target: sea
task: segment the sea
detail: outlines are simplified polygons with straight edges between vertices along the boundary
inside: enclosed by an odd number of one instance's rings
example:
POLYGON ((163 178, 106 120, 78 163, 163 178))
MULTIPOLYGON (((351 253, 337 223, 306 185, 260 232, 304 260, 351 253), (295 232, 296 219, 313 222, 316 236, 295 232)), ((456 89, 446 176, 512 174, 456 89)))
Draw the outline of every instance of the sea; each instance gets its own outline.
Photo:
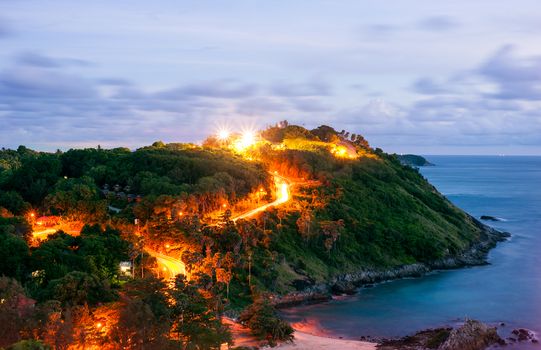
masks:
MULTIPOLYGON (((453 203, 475 217, 486 215, 496 217, 499 221, 483 221, 499 230, 510 232, 512 236, 508 241, 501 243, 488 254, 489 265, 435 272, 420 278, 403 279, 379 284, 369 288, 362 288, 354 296, 338 297, 326 303, 295 307, 284 311, 285 318, 292 322, 305 325, 320 334, 353 339, 358 339, 362 336, 383 337, 398 337, 412 334, 419 330, 444 326, 458 326, 465 318, 476 319, 498 327, 498 331, 502 337, 509 337, 512 330, 519 327, 530 329, 541 337, 541 156, 425 156, 434 166, 419 168, 422 175, 453 203)), ((523 344, 507 346, 507 349, 541 349, 541 345, 523 344)))

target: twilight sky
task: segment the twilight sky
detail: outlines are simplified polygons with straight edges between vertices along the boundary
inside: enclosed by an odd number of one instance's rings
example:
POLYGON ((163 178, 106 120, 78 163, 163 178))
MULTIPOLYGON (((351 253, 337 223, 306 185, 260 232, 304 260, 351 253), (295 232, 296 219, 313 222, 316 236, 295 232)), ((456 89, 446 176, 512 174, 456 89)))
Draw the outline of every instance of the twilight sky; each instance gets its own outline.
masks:
POLYGON ((220 125, 262 127, 283 119, 309 127, 325 124, 363 134, 372 144, 390 152, 430 154, 541 154, 541 5, 538 0, 383 1, 333 0, 194 0, 178 1, 100 0, 86 1, 0 0, 0 146, 13 148, 21 144, 42 150, 100 145, 138 147, 156 141, 200 141, 220 125))

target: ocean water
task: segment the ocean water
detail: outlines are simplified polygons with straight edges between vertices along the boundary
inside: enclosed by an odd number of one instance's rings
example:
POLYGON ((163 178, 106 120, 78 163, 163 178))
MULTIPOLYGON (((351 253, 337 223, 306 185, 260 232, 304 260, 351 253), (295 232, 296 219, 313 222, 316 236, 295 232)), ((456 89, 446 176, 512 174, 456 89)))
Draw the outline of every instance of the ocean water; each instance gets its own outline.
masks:
MULTIPOLYGON (((496 325, 504 322, 505 326, 499 328, 500 335, 507 336, 514 327, 525 327, 541 334, 541 157, 487 156, 426 156, 436 166, 422 168, 421 173, 442 193, 455 204, 477 218, 485 214, 503 219, 497 222, 485 222, 498 229, 512 233, 510 241, 499 244, 489 255, 490 265, 439 272, 420 278, 399 280, 361 289, 357 295, 335 299, 327 303, 293 308, 284 311, 285 318, 293 322, 303 322, 323 333, 350 338, 357 338, 363 335, 383 337, 403 336, 422 329, 448 325, 456 325, 466 317, 476 319, 496 325)), ((541 346, 522 344, 507 349, 537 349, 541 346)))

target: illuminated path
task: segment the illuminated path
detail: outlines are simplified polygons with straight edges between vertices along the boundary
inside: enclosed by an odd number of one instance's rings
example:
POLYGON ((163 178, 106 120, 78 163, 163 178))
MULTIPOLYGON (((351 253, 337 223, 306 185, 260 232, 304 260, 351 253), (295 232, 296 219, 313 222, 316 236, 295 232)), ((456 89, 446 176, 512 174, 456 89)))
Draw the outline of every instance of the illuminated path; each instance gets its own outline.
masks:
POLYGON ((169 273, 170 278, 174 278, 177 275, 182 274, 186 275, 185 264, 179 260, 158 252, 152 250, 146 249, 147 253, 155 258, 156 258, 158 264, 169 273))
MULTIPOLYGON (((290 181, 284 177, 273 173, 276 189, 276 198, 274 201, 258 207, 236 216, 232 218, 232 221, 248 218, 264 211, 272 207, 281 205, 287 202, 291 199, 290 190, 290 181)), ((186 275, 185 264, 180 260, 152 250, 146 249, 146 252, 150 255, 156 258, 157 262, 162 269, 167 271, 171 278, 172 278, 179 274, 183 274, 186 275)))
POLYGON ((291 197, 289 190, 290 186, 287 180, 283 176, 275 175, 276 193, 277 197, 275 201, 256 208, 232 218, 232 221, 236 221, 239 219, 244 219, 250 217, 266 210, 271 207, 280 205, 289 201, 291 197))
POLYGON ((50 229, 47 229, 39 231, 33 231, 32 234, 33 238, 39 241, 46 239, 48 236, 57 232, 57 230, 52 228, 48 228, 50 229))

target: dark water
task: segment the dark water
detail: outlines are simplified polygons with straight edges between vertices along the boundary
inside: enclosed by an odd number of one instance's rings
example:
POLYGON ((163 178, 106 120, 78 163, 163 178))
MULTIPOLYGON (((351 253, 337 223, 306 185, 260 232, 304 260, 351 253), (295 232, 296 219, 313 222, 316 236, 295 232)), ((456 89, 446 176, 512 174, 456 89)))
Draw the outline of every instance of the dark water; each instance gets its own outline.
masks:
MULTIPOLYGON (((317 325, 331 334, 354 338, 364 335, 379 336, 403 336, 425 328, 446 325, 454 325, 465 317, 477 319, 494 324, 503 322, 507 325, 500 330, 501 335, 507 335, 513 327, 525 327, 541 333, 541 157, 429 156, 429 160, 438 166, 422 168, 423 175, 454 203, 474 216, 489 215, 504 219, 490 224, 496 228, 513 233, 513 237, 490 252, 489 259, 490 265, 435 273, 422 278, 395 281, 360 290, 358 295, 317 305, 299 307, 285 311, 285 317, 294 322, 302 321, 317 325)), ((524 344, 517 348, 527 349, 531 346, 524 344)), ((541 349, 541 345, 532 347, 541 349)))

